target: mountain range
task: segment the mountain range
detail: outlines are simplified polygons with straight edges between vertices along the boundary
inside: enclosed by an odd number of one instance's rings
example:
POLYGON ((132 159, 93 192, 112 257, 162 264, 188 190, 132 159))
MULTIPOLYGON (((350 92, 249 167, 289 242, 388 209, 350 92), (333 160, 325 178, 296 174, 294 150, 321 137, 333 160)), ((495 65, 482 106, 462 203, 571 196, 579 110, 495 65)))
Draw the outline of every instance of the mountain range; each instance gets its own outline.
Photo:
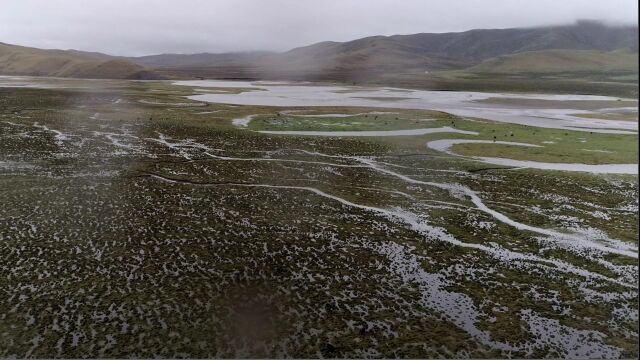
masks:
POLYGON ((47 50, 0 43, 0 75, 17 75, 40 76, 85 78, 130 79, 158 79, 162 77, 152 70, 128 60, 96 53, 90 53, 72 50, 47 50))
POLYGON ((143 79, 178 78, 271 79, 354 81, 397 73, 422 74, 439 71, 464 69, 481 73, 523 71, 552 72, 573 71, 625 71, 637 73, 638 43, 638 26, 609 26, 593 21, 580 21, 571 25, 533 28, 483 29, 452 33, 424 33, 409 35, 375 36, 344 42, 327 41, 293 49, 282 53, 264 52, 177 54, 165 54, 136 57, 125 57, 73 50, 44 50, 0 43, 0 74, 92 78, 143 79))

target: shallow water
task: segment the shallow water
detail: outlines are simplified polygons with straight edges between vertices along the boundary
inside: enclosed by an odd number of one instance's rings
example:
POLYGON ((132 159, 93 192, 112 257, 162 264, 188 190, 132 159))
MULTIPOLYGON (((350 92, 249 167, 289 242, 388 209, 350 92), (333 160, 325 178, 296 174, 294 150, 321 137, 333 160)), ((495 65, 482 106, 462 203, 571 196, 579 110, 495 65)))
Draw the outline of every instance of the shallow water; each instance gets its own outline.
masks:
MULTIPOLYGON (((605 164, 595 165, 575 163, 552 163, 529 161, 518 160, 503 158, 473 156, 472 159, 495 165, 509 166, 523 168, 530 168, 548 170, 584 172, 603 174, 638 174, 638 164, 605 164)), ((444 152, 453 155, 458 155, 451 150, 451 147, 457 144, 473 143, 488 144, 496 144, 516 146, 535 147, 542 147, 538 145, 514 142, 465 139, 445 139, 427 142, 427 147, 435 150, 444 152)))
POLYGON ((376 137, 399 136, 412 136, 436 133, 456 133, 472 135, 479 135, 476 132, 460 130, 449 127, 441 127, 439 128, 431 128, 413 129, 399 130, 377 131, 259 131, 260 133, 271 134, 290 135, 313 136, 338 137, 376 137))
POLYGON ((199 88, 214 87, 254 88, 266 91, 249 91, 236 94, 204 94, 189 96, 192 100, 216 103, 243 105, 278 106, 352 106, 415 109, 427 109, 447 112, 459 116, 484 118, 496 121, 548 128, 556 128, 572 130, 614 133, 636 133, 639 125, 634 122, 591 119, 570 116, 576 113, 599 113, 573 109, 564 109, 550 108, 546 109, 508 106, 504 105, 483 103, 477 101, 492 98, 506 98, 566 101, 571 100, 590 100, 595 101, 618 100, 614 97, 586 95, 519 94, 442 91, 404 90, 409 92, 408 98, 398 99, 396 88, 369 88, 350 86, 327 86, 291 83, 272 83, 237 81, 204 80, 178 81, 173 84, 199 88))
POLYGON ((481 161, 492 164, 525 168, 530 168, 548 170, 565 171, 586 172, 598 174, 638 174, 638 164, 605 164, 595 165, 575 163, 550 163, 499 158, 487 157, 476 157, 481 161))

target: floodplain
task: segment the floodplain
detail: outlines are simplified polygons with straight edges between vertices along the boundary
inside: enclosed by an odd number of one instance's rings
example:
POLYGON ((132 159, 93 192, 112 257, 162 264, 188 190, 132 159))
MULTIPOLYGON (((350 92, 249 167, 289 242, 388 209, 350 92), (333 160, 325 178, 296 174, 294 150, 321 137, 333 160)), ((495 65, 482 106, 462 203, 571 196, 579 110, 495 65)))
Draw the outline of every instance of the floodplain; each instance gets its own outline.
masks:
POLYGON ((638 106, 634 99, 601 97, 537 95, 535 104, 524 95, 502 94, 452 94, 453 98, 434 100, 436 107, 412 107, 424 95, 412 90, 398 97, 396 89, 340 87, 315 88, 311 85, 144 81, 73 80, 13 77, 0 80, 0 357, 435 357, 511 357, 632 358, 638 356, 638 151, 637 114, 611 119, 612 108, 638 106), (565 171, 490 163, 486 158, 606 167, 607 172, 567 166, 565 171), (290 104, 278 91, 313 94, 290 104), (358 99, 350 105, 317 96, 329 94, 358 99), (305 105, 304 101, 323 101, 323 105, 305 105), (376 93, 397 94, 378 100, 376 93), (265 102, 278 97, 275 106, 265 102))

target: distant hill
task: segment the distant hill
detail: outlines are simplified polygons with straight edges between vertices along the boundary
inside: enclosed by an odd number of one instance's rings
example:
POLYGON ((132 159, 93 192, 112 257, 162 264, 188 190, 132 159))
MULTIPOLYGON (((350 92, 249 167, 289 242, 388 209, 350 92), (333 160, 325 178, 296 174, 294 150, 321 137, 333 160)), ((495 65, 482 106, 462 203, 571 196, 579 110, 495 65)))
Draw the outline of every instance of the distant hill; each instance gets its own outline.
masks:
POLYGON ((283 53, 253 52, 214 54, 209 53, 189 54, 165 54, 136 57, 120 57, 74 50, 42 50, 2 44, 0 48, 0 74, 46 75, 51 76, 135 78, 155 78, 161 76, 172 78, 273 79, 306 80, 367 81, 396 74, 423 74, 447 70, 467 69, 471 72, 524 72, 603 71, 615 70, 637 72, 631 63, 638 55, 638 26, 608 26, 592 21, 580 21, 573 25, 530 28, 496 29, 484 29, 453 33, 424 33, 409 35, 375 36, 344 42, 323 42, 293 49, 283 53))
POLYGON ((97 53, 88 53, 72 50, 45 50, 0 43, 0 74, 7 75, 47 76, 58 77, 89 78, 124 79, 157 79, 162 77, 154 71, 129 61, 97 53))
MULTIPOLYGON (((638 28, 629 26, 625 27, 609 27, 596 22, 582 21, 573 25, 522 29, 473 30, 457 33, 423 34, 369 37, 347 42, 324 42, 291 50, 273 57, 268 65, 273 69, 295 73, 301 71, 322 71, 341 70, 347 72, 381 73, 396 72, 419 72, 470 67, 492 57, 552 49, 611 51, 619 49, 628 49, 638 52, 638 28)), ((610 59, 616 58, 611 54, 610 59)))
POLYGON ((573 25, 531 28, 493 29, 483 29, 454 33, 402 35, 390 36, 393 40, 419 49, 423 52, 473 62, 479 62, 485 59, 508 54, 551 49, 566 49, 610 51, 618 49, 628 48, 638 51, 638 28, 634 26, 609 26, 593 21, 580 21, 573 25))
MULTIPOLYGON (((235 54, 166 55, 129 59, 145 66, 162 67, 164 71, 179 77, 188 76, 223 78, 246 78, 359 81, 392 73, 421 73, 445 70, 462 69, 475 66, 490 58, 554 49, 571 50, 590 50, 598 52, 608 52, 623 49, 638 53, 638 28, 634 26, 608 26, 592 21, 580 21, 573 25, 531 28, 473 30, 455 33, 425 33, 409 35, 375 36, 344 42, 323 42, 293 49, 283 53, 268 53, 239 55, 235 54)), ((620 54, 613 53, 609 57, 612 61, 620 54)))
POLYGON ((618 50, 607 52, 592 50, 543 50, 518 53, 513 55, 507 55, 489 59, 479 64, 466 69, 467 72, 478 73, 515 74, 538 73, 546 74, 580 72, 638 72, 638 53, 630 50, 618 50))
POLYGON ((406 71, 413 70, 423 72, 427 69, 435 70, 457 68, 468 66, 470 62, 438 54, 428 53, 413 45, 399 42, 389 37, 375 36, 342 43, 336 42, 325 42, 305 47, 298 48, 264 59, 263 66, 266 71, 272 71, 298 73, 332 71, 350 73, 355 75, 382 72, 406 71))
POLYGON ((275 53, 269 52, 252 51, 254 52, 221 53, 219 54, 206 53, 190 54, 164 54, 135 57, 128 57, 126 59, 137 64, 148 67, 162 68, 167 67, 178 67, 176 68, 209 66, 213 64, 220 66, 230 65, 234 65, 245 62, 257 61, 263 57, 275 53))

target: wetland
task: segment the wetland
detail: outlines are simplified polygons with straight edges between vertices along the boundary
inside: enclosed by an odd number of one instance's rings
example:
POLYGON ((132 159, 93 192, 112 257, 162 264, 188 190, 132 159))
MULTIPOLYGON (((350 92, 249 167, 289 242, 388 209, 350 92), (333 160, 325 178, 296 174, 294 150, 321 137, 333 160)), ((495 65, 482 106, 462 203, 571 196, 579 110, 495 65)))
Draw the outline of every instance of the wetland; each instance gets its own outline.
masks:
POLYGON ((638 356, 638 126, 636 100, 604 96, 433 91, 284 82, 74 80, 0 76, 0 357, 282 357, 485 358, 508 357, 634 358, 638 356))

